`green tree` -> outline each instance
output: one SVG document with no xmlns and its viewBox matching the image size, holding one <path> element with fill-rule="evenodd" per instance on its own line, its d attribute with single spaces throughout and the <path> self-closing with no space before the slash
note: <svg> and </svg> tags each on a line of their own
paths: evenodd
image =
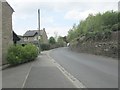
<svg viewBox="0 0 120 90">
<path fill-rule="evenodd" d="M 53 45 L 54 43 L 55 45 L 56 41 L 54 37 L 50 37 L 49 39 L 49 43 Z"/>
<path fill-rule="evenodd" d="M 89 14 L 89 15 L 85 20 L 79 21 L 81 22 L 77 25 L 74 24 L 72 30 L 71 28 L 68 32 L 67 38 L 69 42 L 84 35 L 85 36 L 88 38 L 96 38 L 98 37 L 102 39 L 102 38 L 107 36 L 108 38 L 111 32 L 112 31 L 116 31 L 120 28 L 119 23 L 120 23 L 120 19 L 119 15 L 120 17 L 120 12 L 114 11 L 107 11 L 107 12 L 100 14 L 102 13 L 95 14 L 97 15 Z M 106 33 L 107 32 L 109 33 Z"/>
<path fill-rule="evenodd" d="M 59 36 L 57 40 L 57 43 L 59 47 L 63 47 L 65 44 L 64 39 L 63 41 L 63 37 Z"/>
</svg>

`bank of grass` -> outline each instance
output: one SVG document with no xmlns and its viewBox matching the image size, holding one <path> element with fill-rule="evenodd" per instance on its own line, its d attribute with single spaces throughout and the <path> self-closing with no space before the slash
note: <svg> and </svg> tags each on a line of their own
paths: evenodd
<svg viewBox="0 0 120 90">
<path fill-rule="evenodd" d="M 11 47 L 8 49 L 7 59 L 8 63 L 12 65 L 16 65 L 20 64 L 34 60 L 36 59 L 34 58 L 36 58 L 38 54 L 38 50 L 36 46 L 32 44 L 28 44 L 24 46 L 18 45 L 14 46 L 16 45 L 9 46 Z"/>
</svg>

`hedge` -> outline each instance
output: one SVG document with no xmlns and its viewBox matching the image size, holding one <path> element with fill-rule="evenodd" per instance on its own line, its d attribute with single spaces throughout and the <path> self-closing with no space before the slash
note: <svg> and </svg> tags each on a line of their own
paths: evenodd
<svg viewBox="0 0 120 90">
<path fill-rule="evenodd" d="M 8 63 L 12 65 L 16 65 L 30 61 L 34 60 L 37 56 L 38 55 L 38 51 L 37 47 L 31 44 L 27 44 L 29 45 L 25 45 L 24 47 L 20 45 L 16 45 L 15 47 L 15 45 L 11 46 L 8 50 L 7 59 Z"/>
<path fill-rule="evenodd" d="M 39 45 L 41 46 L 41 50 L 44 51 L 45 50 L 49 50 L 50 49 L 50 45 L 48 44 L 42 43 L 44 44 Z"/>
</svg>

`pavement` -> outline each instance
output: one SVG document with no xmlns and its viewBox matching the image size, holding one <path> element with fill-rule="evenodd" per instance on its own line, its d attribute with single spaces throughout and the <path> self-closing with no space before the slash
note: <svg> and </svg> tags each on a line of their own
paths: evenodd
<svg viewBox="0 0 120 90">
<path fill-rule="evenodd" d="M 11 67 L 7 68 L 2 71 L 2 88 L 76 88 L 76 85 L 66 76 L 65 75 L 56 65 L 56 63 L 48 56 L 48 52 L 46 51 L 47 52 L 42 52 L 37 58 L 36 60 L 31 62 L 20 65 L 15 67 Z"/>
</svg>

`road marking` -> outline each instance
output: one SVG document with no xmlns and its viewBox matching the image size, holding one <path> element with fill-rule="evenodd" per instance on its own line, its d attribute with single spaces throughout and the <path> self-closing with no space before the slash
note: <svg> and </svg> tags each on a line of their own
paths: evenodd
<svg viewBox="0 0 120 90">
<path fill-rule="evenodd" d="M 75 84 L 76 88 L 87 88 L 82 82 L 77 79 L 63 68 L 63 67 L 54 60 L 49 54 L 51 51 L 47 53 L 47 55 L 50 59 L 57 67 L 69 80 L 73 83 L 74 86 Z"/>
<path fill-rule="evenodd" d="M 31 65 L 30 69 L 29 69 L 24 81 L 22 86 L 22 90 L 24 87 L 26 82 L 31 70 L 33 65 L 33 63 L 31 63 Z"/>
</svg>

